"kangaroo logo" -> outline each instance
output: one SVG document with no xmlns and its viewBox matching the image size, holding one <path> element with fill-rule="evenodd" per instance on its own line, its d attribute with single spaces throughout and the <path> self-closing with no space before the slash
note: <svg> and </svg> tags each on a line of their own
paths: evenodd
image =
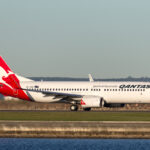
<svg viewBox="0 0 150 150">
<path fill-rule="evenodd" d="M 5 86 L 2 88 L 0 88 L 0 93 L 6 96 L 16 97 L 24 100 L 30 100 L 30 99 L 26 93 L 21 89 L 20 80 L 18 78 L 12 71 L 0 55 L 0 84 Z"/>
<path fill-rule="evenodd" d="M 12 89 L 14 88 L 6 82 L 8 81 L 10 75 L 14 75 L 14 73 L 13 72 L 9 70 L 8 73 L 0 66 L 0 83 L 1 83 L 11 88 Z"/>
</svg>

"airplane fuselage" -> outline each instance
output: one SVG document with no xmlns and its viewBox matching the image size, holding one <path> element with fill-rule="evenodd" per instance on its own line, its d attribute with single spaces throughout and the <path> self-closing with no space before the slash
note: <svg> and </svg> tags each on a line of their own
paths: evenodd
<svg viewBox="0 0 150 150">
<path fill-rule="evenodd" d="M 119 103 L 119 104 L 134 103 L 150 103 L 150 83 L 146 82 L 94 82 L 94 81 L 91 75 L 89 75 L 90 82 L 42 82 L 44 81 L 38 82 L 34 81 L 23 77 L 21 77 L 12 72 L 12 71 L 3 59 L 4 58 L 0 57 L 0 93 L 6 96 L 9 96 L 18 98 L 23 100 L 41 102 L 63 102 L 70 103 L 72 104 L 70 108 L 73 112 L 78 110 L 78 105 L 82 106 L 84 110 L 88 111 L 93 107 L 104 107 L 108 104 Z"/>
<path fill-rule="evenodd" d="M 58 99 L 53 96 L 49 97 L 42 93 L 43 92 L 55 92 L 60 93 L 73 94 L 87 96 L 96 96 L 103 97 L 106 102 L 109 103 L 150 103 L 150 83 L 146 82 L 35 82 L 31 81 L 33 82 L 21 82 L 21 87 L 26 90 L 24 90 L 30 97 L 33 101 L 42 102 L 50 102 L 59 101 L 59 97 Z M 82 100 L 79 98 L 75 98 L 80 100 Z"/>
</svg>

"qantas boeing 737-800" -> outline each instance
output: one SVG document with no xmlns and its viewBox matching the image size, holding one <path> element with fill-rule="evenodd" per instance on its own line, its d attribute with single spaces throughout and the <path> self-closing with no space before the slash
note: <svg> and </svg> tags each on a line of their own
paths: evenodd
<svg viewBox="0 0 150 150">
<path fill-rule="evenodd" d="M 119 104 L 134 103 L 150 103 L 150 83 L 146 82 L 94 82 L 91 76 L 89 77 L 91 81 L 83 82 L 49 82 L 41 81 L 39 82 L 35 81 L 22 77 L 19 76 L 13 73 L 12 71 L 5 62 L 1 56 L 0 59 L 0 93 L 4 95 L 5 96 L 9 96 L 21 99 L 23 100 L 39 102 L 63 102 L 70 103 L 72 104 L 70 108 L 73 112 L 78 110 L 78 105 L 82 106 L 84 110 L 88 111 L 89 110 L 93 107 L 104 107 L 105 105 L 117 103 Z"/>
</svg>

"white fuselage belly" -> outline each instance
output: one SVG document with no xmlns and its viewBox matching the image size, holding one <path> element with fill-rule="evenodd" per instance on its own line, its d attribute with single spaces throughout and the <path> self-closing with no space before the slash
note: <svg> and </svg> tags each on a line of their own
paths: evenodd
<svg viewBox="0 0 150 150">
<path fill-rule="evenodd" d="M 104 100 L 108 103 L 150 103 L 150 88 L 145 85 L 150 85 L 148 82 L 35 82 L 31 81 L 33 82 L 22 82 L 21 85 L 23 89 L 28 89 L 34 90 L 36 89 L 37 91 L 32 92 L 32 91 L 25 91 L 30 98 L 34 101 L 41 102 L 55 102 L 60 100 L 60 98 L 57 98 L 57 99 L 53 96 L 44 96 L 46 95 L 39 92 L 38 91 L 38 90 L 42 91 L 49 91 L 61 93 L 77 94 L 85 96 L 98 96 L 104 98 Z M 127 85 L 127 87 L 121 88 L 120 89 L 121 85 Z M 34 88 L 38 86 L 38 89 Z"/>
</svg>

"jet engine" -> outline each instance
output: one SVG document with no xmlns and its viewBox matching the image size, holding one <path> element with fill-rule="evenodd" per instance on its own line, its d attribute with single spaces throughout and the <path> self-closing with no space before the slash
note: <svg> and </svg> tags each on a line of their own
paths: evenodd
<svg viewBox="0 0 150 150">
<path fill-rule="evenodd" d="M 111 107 L 109 108 L 118 107 L 123 107 L 126 105 L 124 104 L 114 104 L 116 103 L 112 104 L 114 103 L 111 104 L 106 102 L 103 98 L 104 97 L 92 96 L 86 96 L 82 98 L 81 103 L 80 103 L 83 108 L 87 108 L 98 107 Z"/>
<path fill-rule="evenodd" d="M 83 108 L 94 107 L 103 107 L 105 104 L 105 102 L 102 97 L 92 96 L 86 96 L 84 97 L 83 97 L 81 101 L 81 105 Z"/>
</svg>

